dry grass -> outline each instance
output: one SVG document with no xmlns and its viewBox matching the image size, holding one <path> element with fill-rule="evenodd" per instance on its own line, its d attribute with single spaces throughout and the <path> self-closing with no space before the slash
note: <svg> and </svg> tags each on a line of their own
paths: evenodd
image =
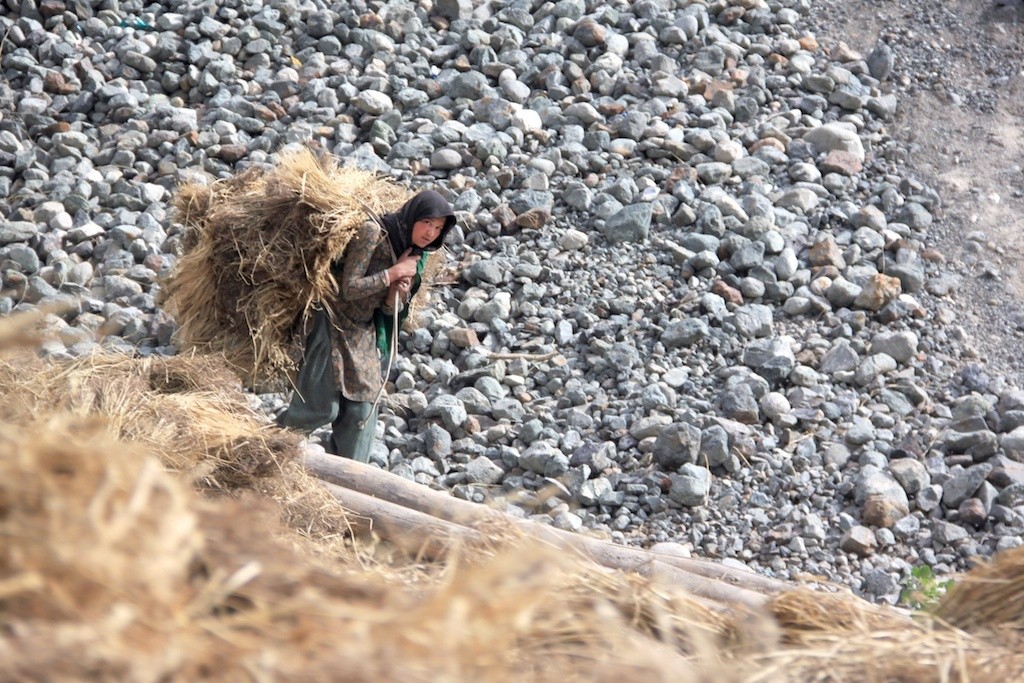
<svg viewBox="0 0 1024 683">
<path fill-rule="evenodd" d="M 496 539 L 489 548 L 456 549 L 441 563 L 423 564 L 374 544 L 347 538 L 344 511 L 291 460 L 297 445 L 254 413 L 230 371 L 213 358 L 129 359 L 100 357 L 52 366 L 20 353 L 3 354 L 0 350 L 0 680 L 176 682 L 181 681 L 499 681 L 530 682 L 623 681 L 915 683 L 1024 680 L 1020 642 L 1004 635 L 1020 632 L 1022 551 L 1008 553 L 961 579 L 935 616 L 912 617 L 850 597 L 797 589 L 774 597 L 763 612 L 712 611 L 669 583 L 605 569 L 525 539 Z M 23 336 L 0 320 L 0 340 Z"/>
<path fill-rule="evenodd" d="M 1001 553 L 992 562 L 978 566 L 961 580 L 957 581 L 943 597 L 937 609 L 937 615 L 950 624 L 968 631 L 984 628 L 1000 627 L 1024 633 L 1024 546 Z"/>
<path fill-rule="evenodd" d="M 177 219 L 186 226 L 185 251 L 163 290 L 162 305 L 179 323 L 175 341 L 182 350 L 221 354 L 248 385 L 284 387 L 300 356 L 295 331 L 314 303 L 330 300 L 337 292 L 337 284 L 331 272 L 331 263 L 338 258 L 359 226 L 368 218 L 366 207 L 379 214 L 396 209 L 409 197 L 406 190 L 384 179 L 361 170 L 339 166 L 335 157 L 317 156 L 307 149 L 282 155 L 270 171 L 252 168 L 234 177 L 206 185 L 191 183 L 180 188 L 173 201 Z"/>
<path fill-rule="evenodd" d="M 977 638 L 949 626 L 941 620 L 922 614 L 912 618 L 889 608 L 874 606 L 852 597 L 829 596 L 807 590 L 785 592 L 773 599 L 768 608 L 783 631 L 783 646 L 774 652 L 761 653 L 753 658 L 759 663 L 759 672 L 746 680 L 750 683 L 914 683 L 1024 680 L 1024 657 L 1021 652 L 990 640 Z"/>
</svg>

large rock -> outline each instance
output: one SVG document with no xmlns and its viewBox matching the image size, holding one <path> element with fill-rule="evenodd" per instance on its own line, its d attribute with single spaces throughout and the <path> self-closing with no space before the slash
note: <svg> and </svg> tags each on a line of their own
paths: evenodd
<svg viewBox="0 0 1024 683">
<path fill-rule="evenodd" d="M 812 144 L 817 152 L 826 153 L 835 150 L 850 152 L 860 162 L 865 161 L 865 152 L 858 133 L 850 126 L 837 122 L 822 125 L 807 132 L 804 136 L 804 140 Z"/>
<path fill-rule="evenodd" d="M 641 242 L 647 240 L 653 214 L 653 208 L 651 204 L 643 203 L 626 206 L 607 219 L 603 232 L 608 241 L 612 243 L 631 242 Z"/>
<path fill-rule="evenodd" d="M 795 366 L 796 361 L 789 341 L 783 337 L 760 339 L 748 343 L 744 350 L 742 358 L 744 364 L 772 383 L 779 383 L 787 378 Z"/>
<path fill-rule="evenodd" d="M 992 466 L 987 463 L 981 463 L 955 474 L 943 484 L 943 494 L 942 503 L 949 508 L 956 508 L 967 499 L 974 495 L 991 471 Z"/>
<path fill-rule="evenodd" d="M 696 462 L 701 444 L 701 430 L 695 426 L 687 423 L 674 423 L 663 429 L 656 439 L 652 455 L 654 463 L 664 471 L 676 471 L 686 464 Z"/>
<path fill-rule="evenodd" d="M 701 505 L 706 499 L 710 491 L 711 477 L 710 471 L 703 467 L 688 463 L 681 468 L 678 476 L 673 477 L 669 495 L 671 500 L 683 506 L 692 507 Z"/>
<path fill-rule="evenodd" d="M 898 519 L 909 514 L 909 500 L 906 491 L 896 480 L 874 466 L 868 465 L 863 467 L 856 481 L 854 491 L 856 503 L 864 505 L 868 511 L 868 500 L 872 501 L 870 508 L 876 522 L 882 520 L 889 521 L 883 526 L 890 526 Z"/>
</svg>

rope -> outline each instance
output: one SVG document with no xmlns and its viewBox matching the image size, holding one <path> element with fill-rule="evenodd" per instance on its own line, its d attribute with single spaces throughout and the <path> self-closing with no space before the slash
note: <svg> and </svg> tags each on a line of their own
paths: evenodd
<svg viewBox="0 0 1024 683">
<path fill-rule="evenodd" d="M 399 311 L 399 294 L 396 290 L 393 306 L 393 323 L 387 368 L 382 379 L 381 384 L 376 397 L 373 402 L 369 414 L 362 420 L 358 423 L 358 429 L 362 430 L 366 425 L 371 416 L 373 416 L 383 395 L 385 383 L 387 379 L 390 375 L 394 360 L 397 354 L 398 323 Z"/>
</svg>

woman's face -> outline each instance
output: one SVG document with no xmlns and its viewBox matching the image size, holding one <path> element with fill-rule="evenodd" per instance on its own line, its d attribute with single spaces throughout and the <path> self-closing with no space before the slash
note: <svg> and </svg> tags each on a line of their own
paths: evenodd
<svg viewBox="0 0 1024 683">
<path fill-rule="evenodd" d="M 441 233 L 445 224 L 445 218 L 441 217 L 427 218 L 414 222 L 412 229 L 412 241 L 414 245 L 422 249 L 427 247 L 436 240 Z"/>
</svg>

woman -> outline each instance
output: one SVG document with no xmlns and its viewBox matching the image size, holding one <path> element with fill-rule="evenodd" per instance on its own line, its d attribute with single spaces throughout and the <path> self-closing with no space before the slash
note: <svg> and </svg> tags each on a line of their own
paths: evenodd
<svg viewBox="0 0 1024 683">
<path fill-rule="evenodd" d="M 328 311 L 319 313 L 314 319 L 292 401 L 280 422 L 285 426 L 312 430 L 328 422 L 332 422 L 332 432 L 326 451 L 367 463 L 373 442 L 377 415 L 376 401 L 382 386 L 381 355 L 389 352 L 393 318 L 397 306 L 400 325 L 407 312 L 408 302 L 419 289 L 420 277 L 427 253 L 441 247 L 456 218 L 448 202 L 438 192 L 427 190 L 417 194 L 397 211 L 364 223 L 333 268 L 339 287 L 339 295 Z"/>
</svg>

